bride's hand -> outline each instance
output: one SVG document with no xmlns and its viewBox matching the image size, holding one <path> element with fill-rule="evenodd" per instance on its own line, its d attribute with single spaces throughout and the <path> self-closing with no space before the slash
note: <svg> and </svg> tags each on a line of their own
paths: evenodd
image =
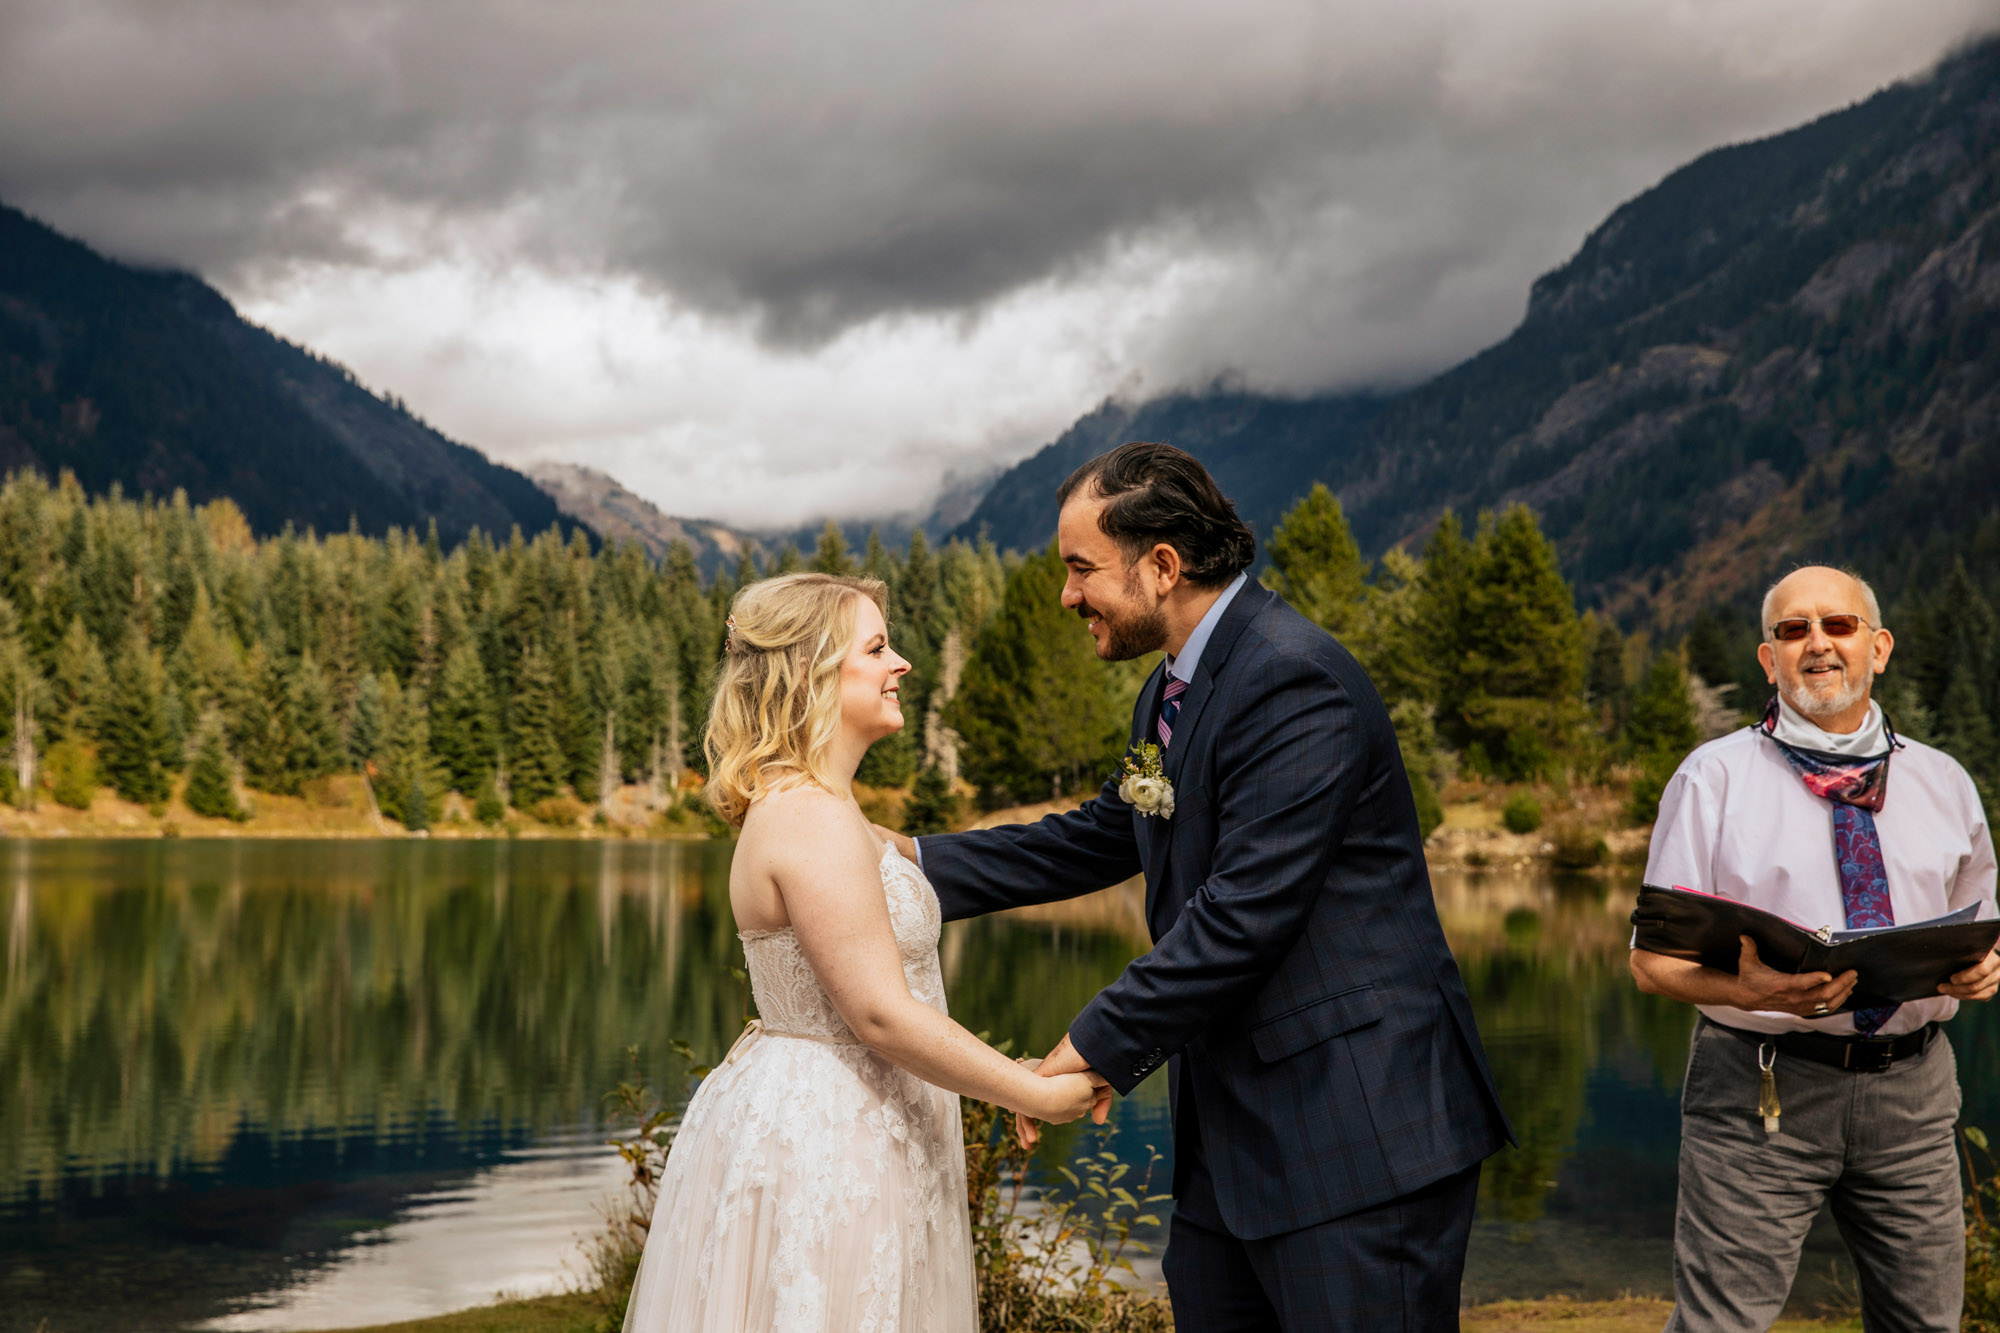
<svg viewBox="0 0 2000 1333">
<path fill-rule="evenodd" d="M 1087 1074 L 1074 1073 L 1053 1076 L 1042 1079 L 1032 1105 L 1022 1109 L 1036 1120 L 1053 1124 L 1069 1123 L 1082 1117 L 1091 1110 L 1099 1095 L 1097 1087 Z"/>
</svg>

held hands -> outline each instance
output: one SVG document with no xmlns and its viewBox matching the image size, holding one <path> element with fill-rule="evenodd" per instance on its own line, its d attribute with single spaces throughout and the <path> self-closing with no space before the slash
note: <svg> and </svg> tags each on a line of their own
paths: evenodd
<svg viewBox="0 0 2000 1333">
<path fill-rule="evenodd" d="M 1736 981 L 1740 996 L 1730 1002 L 1736 1007 L 1747 1010 L 1778 1011 L 1808 1018 L 1825 1017 L 1845 1002 L 1858 981 L 1858 973 L 1850 969 L 1836 977 L 1824 971 L 1796 974 L 1779 972 L 1760 963 L 1753 939 L 1746 935 L 1740 937 L 1742 945 Z M 1993 983 L 1987 982 L 1990 995 Z"/>
<path fill-rule="evenodd" d="M 1992 999 L 2000 987 L 2000 948 L 1996 948 L 1981 962 L 1952 976 L 1948 982 L 1938 985 L 1939 994 L 1965 1001 L 1984 1001 Z"/>
<path fill-rule="evenodd" d="M 1064 1123 L 1079 1118 L 1088 1110 L 1094 1123 L 1102 1126 L 1108 1118 L 1112 1094 L 1109 1083 L 1087 1065 L 1065 1035 L 1045 1060 L 1026 1062 L 1045 1079 L 1069 1084 L 1071 1076 L 1081 1076 L 1086 1082 L 1091 1094 L 1074 1111 L 1064 1115 L 1031 1115 L 1016 1111 L 1016 1128 L 1023 1145 L 1032 1149 L 1039 1140 L 1038 1119 L 1053 1123 Z M 1068 1103 L 1064 1101 L 1061 1108 L 1067 1109 Z"/>
</svg>

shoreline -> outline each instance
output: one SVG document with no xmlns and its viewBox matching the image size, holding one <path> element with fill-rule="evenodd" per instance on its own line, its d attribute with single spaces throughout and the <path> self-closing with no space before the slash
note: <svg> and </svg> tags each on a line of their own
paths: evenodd
<svg viewBox="0 0 2000 1333">
<path fill-rule="evenodd" d="M 176 797 L 163 806 L 150 808 L 121 800 L 107 790 L 98 791 L 88 810 L 74 810 L 45 799 L 29 812 L 0 804 L 0 838 L 26 841 L 107 838 L 474 840 L 596 840 L 721 841 L 692 791 L 660 810 L 640 788 L 624 788 L 611 801 L 612 816 L 570 801 L 575 817 L 555 823 L 515 810 L 495 825 L 476 822 L 459 796 L 450 797 L 445 816 L 427 830 L 412 831 L 378 814 L 358 774 L 319 779 L 299 797 L 252 793 L 253 816 L 241 822 L 195 815 Z M 1651 825 L 1629 825 L 1622 817 L 1626 794 L 1617 784 L 1565 790 L 1459 783 L 1446 789 L 1443 819 L 1424 844 L 1430 871 L 1470 872 L 1544 869 L 1564 873 L 1613 873 L 1643 863 Z M 1075 800 L 1058 800 L 974 814 L 960 828 L 979 829 L 1032 820 L 1078 807 Z M 1503 810 L 1509 796 L 1523 790 L 1535 796 L 1547 812 L 1540 826 L 1524 833 L 1508 830 Z M 896 793 L 858 792 L 867 806 Z"/>
</svg>

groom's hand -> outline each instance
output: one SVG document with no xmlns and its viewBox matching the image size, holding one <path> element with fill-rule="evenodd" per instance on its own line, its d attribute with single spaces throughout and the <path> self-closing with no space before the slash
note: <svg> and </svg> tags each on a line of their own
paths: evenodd
<svg viewBox="0 0 2000 1333">
<path fill-rule="evenodd" d="M 916 860 L 916 846 L 914 838 L 887 828 L 878 824 L 870 824 L 874 832 L 881 839 L 894 845 L 901 856 L 914 864 Z"/>
<path fill-rule="evenodd" d="M 1113 1091 L 1108 1082 L 1086 1063 L 1065 1035 L 1050 1054 L 1036 1065 L 1035 1072 L 1046 1077 L 1072 1073 L 1086 1073 L 1098 1088 L 1098 1098 L 1091 1108 L 1090 1117 L 1095 1124 L 1104 1125 L 1108 1119 Z M 1016 1130 L 1024 1146 L 1033 1148 L 1039 1140 L 1039 1124 L 1027 1116 L 1016 1114 Z"/>
</svg>

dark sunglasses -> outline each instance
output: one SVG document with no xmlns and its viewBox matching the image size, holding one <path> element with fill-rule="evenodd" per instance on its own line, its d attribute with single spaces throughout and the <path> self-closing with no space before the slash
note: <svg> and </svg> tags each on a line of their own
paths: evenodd
<svg viewBox="0 0 2000 1333">
<path fill-rule="evenodd" d="M 1781 642 L 1795 642 L 1809 637 L 1813 624 L 1818 624 L 1829 638 L 1845 638 L 1853 635 L 1867 623 L 1861 616 L 1850 614 L 1839 614 L 1816 619 L 1796 618 L 1782 620 L 1770 626 L 1770 633 L 1775 640 Z"/>
</svg>

